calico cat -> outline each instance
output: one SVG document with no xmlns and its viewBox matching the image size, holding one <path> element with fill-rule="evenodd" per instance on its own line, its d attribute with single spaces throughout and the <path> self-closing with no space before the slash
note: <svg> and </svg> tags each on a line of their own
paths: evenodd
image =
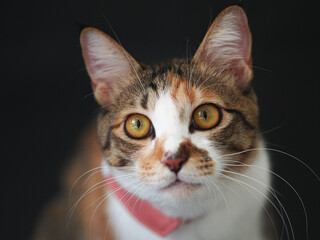
<svg viewBox="0 0 320 240">
<path fill-rule="evenodd" d="M 97 123 L 97 137 L 93 130 L 89 130 L 74 161 L 67 170 L 64 178 L 65 188 L 57 199 L 47 209 L 40 222 L 34 239 L 68 239 L 117 240 L 137 239 L 158 240 L 163 239 L 182 240 L 258 240 L 267 239 L 263 229 L 264 222 L 262 218 L 270 186 L 269 161 L 266 151 L 251 151 L 264 145 L 259 135 L 257 99 L 251 84 L 253 76 L 251 61 L 251 35 L 245 13 L 241 7 L 231 6 L 220 13 L 211 26 L 192 60 L 177 59 L 154 66 L 141 65 L 112 38 L 95 28 L 86 28 L 82 31 L 80 40 L 86 67 L 91 79 L 95 99 L 101 107 Z M 68 204 L 69 196 L 73 200 L 71 210 Z M 78 191 L 76 186 L 81 186 L 82 191 Z M 67 223 L 63 220 L 68 214 Z"/>
</svg>

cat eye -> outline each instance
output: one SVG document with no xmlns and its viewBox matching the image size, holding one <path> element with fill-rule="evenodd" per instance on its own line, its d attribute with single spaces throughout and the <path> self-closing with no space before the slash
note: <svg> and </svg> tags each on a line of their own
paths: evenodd
<svg viewBox="0 0 320 240">
<path fill-rule="evenodd" d="M 126 119 L 124 129 L 125 129 L 125 133 L 131 138 L 136 139 L 142 139 L 148 137 L 152 132 L 152 125 L 149 119 L 145 116 L 141 114 L 132 114 Z"/>
<path fill-rule="evenodd" d="M 220 123 L 222 114 L 221 113 L 221 109 L 212 104 L 203 104 L 196 108 L 192 116 L 192 123 L 194 128 L 201 130 L 208 130 L 216 126 Z"/>
</svg>

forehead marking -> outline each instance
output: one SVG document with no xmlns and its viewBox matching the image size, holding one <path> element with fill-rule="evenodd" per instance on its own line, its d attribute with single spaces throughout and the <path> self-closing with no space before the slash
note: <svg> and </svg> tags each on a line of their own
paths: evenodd
<svg viewBox="0 0 320 240">
<path fill-rule="evenodd" d="M 169 72 L 167 78 L 167 80 L 170 86 L 170 93 L 173 99 L 176 103 L 180 103 L 180 105 L 184 106 L 186 102 L 192 105 L 195 102 L 196 98 L 196 93 L 194 89 L 188 80 L 184 78 L 182 78 L 178 75 L 171 72 Z"/>
<path fill-rule="evenodd" d="M 164 150 L 167 151 L 175 152 L 178 148 L 184 137 L 188 137 L 188 124 L 180 121 L 180 113 L 178 108 L 176 104 L 173 100 L 171 94 L 167 91 L 161 94 L 155 105 L 155 108 L 151 115 L 151 119 L 153 123 L 156 133 L 157 138 L 160 138 L 166 134 L 167 138 L 164 146 Z"/>
</svg>

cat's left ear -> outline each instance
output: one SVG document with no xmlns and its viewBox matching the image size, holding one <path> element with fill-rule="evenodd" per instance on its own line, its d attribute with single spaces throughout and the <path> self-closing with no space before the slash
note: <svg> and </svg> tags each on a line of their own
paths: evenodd
<svg viewBox="0 0 320 240">
<path fill-rule="evenodd" d="M 106 108 L 112 104 L 112 97 L 115 92 L 120 92 L 128 82 L 128 77 L 135 74 L 140 68 L 140 66 L 129 53 L 124 50 L 120 45 L 109 36 L 103 32 L 95 28 L 86 28 L 81 32 L 80 41 L 85 62 L 86 67 L 91 79 L 95 98 L 100 105 Z"/>
<path fill-rule="evenodd" d="M 227 72 L 232 73 L 235 77 L 235 82 L 233 82 L 240 91 L 244 91 L 249 86 L 253 76 L 251 61 L 251 35 L 247 20 L 246 14 L 242 8 L 238 6 L 232 6 L 227 8 L 218 15 L 208 31 L 205 37 L 197 51 L 193 59 L 194 64 L 201 63 L 205 64 L 206 68 L 213 68 L 218 71 Z"/>
</svg>

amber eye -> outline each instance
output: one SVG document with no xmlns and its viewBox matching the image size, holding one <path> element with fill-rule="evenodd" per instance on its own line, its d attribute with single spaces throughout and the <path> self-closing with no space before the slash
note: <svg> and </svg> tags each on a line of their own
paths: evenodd
<svg viewBox="0 0 320 240">
<path fill-rule="evenodd" d="M 221 119 L 221 110 L 215 106 L 211 104 L 205 104 L 196 108 L 194 112 L 193 113 L 193 121 L 192 121 L 195 128 L 202 130 L 207 130 L 212 128 L 218 125 Z"/>
<path fill-rule="evenodd" d="M 145 116 L 140 114 L 133 114 L 128 117 L 125 123 L 125 131 L 128 136 L 135 139 L 141 139 L 150 135 L 152 127 L 151 124 L 150 120 Z"/>
</svg>

